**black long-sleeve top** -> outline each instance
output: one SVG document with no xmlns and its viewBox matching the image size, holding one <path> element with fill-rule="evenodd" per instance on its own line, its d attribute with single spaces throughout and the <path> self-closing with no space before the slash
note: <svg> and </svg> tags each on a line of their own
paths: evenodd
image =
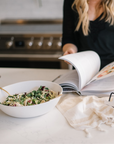
<svg viewBox="0 0 114 144">
<path fill-rule="evenodd" d="M 86 36 L 83 34 L 82 27 L 80 27 L 79 31 L 75 31 L 76 26 L 78 22 L 78 13 L 73 10 L 72 10 L 71 6 L 74 0 L 64 0 L 63 15 L 63 29 L 62 46 L 63 46 L 68 43 L 71 43 L 77 46 L 79 52 L 80 51 L 92 50 L 96 52 L 97 52 L 101 59 L 101 68 L 110 63 L 113 61 L 114 61 L 114 26 L 110 26 L 110 24 L 103 19 L 104 20 L 100 20 L 102 14 L 95 20 L 94 21 L 90 21 L 90 23 L 89 27 L 90 31 L 88 35 L 89 36 Z"/>
</svg>

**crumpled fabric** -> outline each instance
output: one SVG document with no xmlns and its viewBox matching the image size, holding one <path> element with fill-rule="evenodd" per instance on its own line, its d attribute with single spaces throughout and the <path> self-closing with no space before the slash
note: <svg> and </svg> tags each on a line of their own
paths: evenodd
<svg viewBox="0 0 114 144">
<path fill-rule="evenodd" d="M 106 100 L 107 102 L 109 98 L 108 97 L 104 97 L 100 98 L 96 96 L 78 96 L 74 94 L 69 94 L 63 95 L 56 106 L 60 112 L 61 112 L 68 122 L 72 127 L 79 130 L 83 130 L 86 134 L 87 137 L 90 137 L 91 135 L 89 131 L 89 129 L 96 128 L 101 131 L 105 131 L 106 130 L 102 129 L 101 124 L 104 124 L 112 126 L 114 125 L 114 108 L 105 104 Z"/>
</svg>

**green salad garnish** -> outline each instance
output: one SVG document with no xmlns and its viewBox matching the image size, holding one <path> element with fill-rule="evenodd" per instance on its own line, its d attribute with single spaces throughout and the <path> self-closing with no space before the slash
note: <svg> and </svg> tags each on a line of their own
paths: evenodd
<svg viewBox="0 0 114 144">
<path fill-rule="evenodd" d="M 46 102 L 58 96 L 59 95 L 55 93 L 55 92 L 44 86 L 41 86 L 37 89 L 39 90 L 33 90 L 32 92 L 26 93 L 26 92 L 22 94 L 15 94 L 7 97 L 5 101 L 1 103 L 1 104 L 9 106 L 28 106 L 35 105 Z"/>
</svg>

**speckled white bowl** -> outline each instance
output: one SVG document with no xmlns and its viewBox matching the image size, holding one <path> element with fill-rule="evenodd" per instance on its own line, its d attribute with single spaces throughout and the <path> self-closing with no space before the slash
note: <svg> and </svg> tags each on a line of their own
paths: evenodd
<svg viewBox="0 0 114 144">
<path fill-rule="evenodd" d="M 19 118 L 29 118 L 33 117 L 40 116 L 47 113 L 53 109 L 55 107 L 59 100 L 61 96 L 58 97 L 53 99 L 47 102 L 32 106 L 27 106 L 17 107 L 7 106 L 0 104 L 0 109 L 5 113 L 8 115 Z M 63 91 L 61 86 L 58 84 L 53 82 L 47 81 L 35 80 L 33 81 L 25 81 L 13 84 L 3 87 L 6 90 L 12 95 L 17 93 L 30 92 L 33 90 L 37 90 L 39 86 L 45 86 L 54 91 L 57 93 L 60 92 L 61 95 Z M 7 93 L 2 90 L 0 90 L 0 102 L 6 101 L 5 100 L 8 95 Z"/>
</svg>

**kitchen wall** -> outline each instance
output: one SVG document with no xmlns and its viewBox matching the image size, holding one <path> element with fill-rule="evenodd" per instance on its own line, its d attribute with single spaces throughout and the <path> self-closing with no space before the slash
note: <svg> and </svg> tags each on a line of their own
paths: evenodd
<svg viewBox="0 0 114 144">
<path fill-rule="evenodd" d="M 0 0 L 0 20 L 3 19 L 49 19 L 47 18 L 52 19 L 61 19 L 62 17 L 63 0 Z"/>
</svg>

